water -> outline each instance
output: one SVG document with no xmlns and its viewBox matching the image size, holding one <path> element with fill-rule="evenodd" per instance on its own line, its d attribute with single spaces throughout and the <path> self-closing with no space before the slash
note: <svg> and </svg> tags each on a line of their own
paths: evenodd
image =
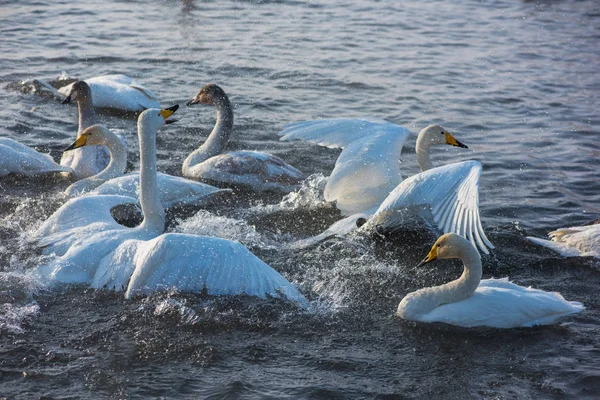
<svg viewBox="0 0 600 400">
<path fill-rule="evenodd" d="M 435 164 L 477 158 L 485 166 L 480 184 L 481 214 L 487 233 L 498 249 L 484 260 L 484 277 L 510 276 L 517 283 L 560 292 L 568 299 L 584 302 L 587 311 L 558 326 L 503 331 L 418 325 L 393 318 L 398 303 L 408 291 L 456 278 L 461 266 L 451 261 L 417 271 L 411 269 L 426 253 L 436 237 L 422 232 L 408 232 L 402 241 L 387 243 L 360 237 L 329 240 L 313 249 L 293 250 L 282 244 L 318 233 L 341 216 L 307 187 L 305 197 L 280 204 L 280 196 L 239 195 L 236 200 L 193 214 L 172 216 L 168 230 L 217 235 L 238 240 L 296 284 L 313 301 L 310 312 L 300 312 L 289 304 L 245 299 L 215 299 L 169 293 L 124 302 L 121 295 L 75 287 L 48 289 L 27 274 L 43 259 L 26 237 L 65 200 L 60 193 L 69 183 L 59 180 L 2 179 L 0 190 L 0 395 L 9 398 L 335 398 L 597 398 L 600 394 L 598 289 L 600 264 L 592 259 L 565 259 L 524 241 L 526 235 L 542 236 L 553 228 L 588 223 L 600 218 L 600 182 L 598 175 L 600 17 L 594 0 L 550 2 L 362 2 L 242 1 L 92 2 L 8 1 L 1 4 L 0 134 L 59 156 L 77 132 L 76 110 L 54 100 L 15 90 L 15 83 L 30 78 L 85 77 L 118 72 L 135 77 L 158 95 L 163 105 L 186 102 L 207 82 L 219 83 L 235 104 L 235 132 L 230 149 L 265 149 L 309 174 L 329 174 L 339 152 L 304 143 L 278 143 L 277 134 L 287 122 L 342 116 L 378 116 L 408 127 L 413 133 L 402 156 L 407 176 L 419 170 L 413 157 L 416 133 L 429 123 L 440 123 L 471 149 L 439 149 L 433 156 Z M 179 121 L 159 133 L 159 170 L 178 175 L 183 158 L 203 141 L 214 122 L 214 110 L 199 106 L 178 111 Z M 133 168 L 138 162 L 135 121 L 105 114 L 100 120 L 128 140 Z"/>
</svg>

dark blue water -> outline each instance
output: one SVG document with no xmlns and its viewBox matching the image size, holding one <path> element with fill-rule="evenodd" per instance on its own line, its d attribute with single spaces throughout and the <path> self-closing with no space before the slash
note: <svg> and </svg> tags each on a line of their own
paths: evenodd
<svg viewBox="0 0 600 400">
<path fill-rule="evenodd" d="M 402 155 L 407 176 L 418 171 L 413 152 L 417 132 L 430 123 L 440 123 L 470 148 L 436 150 L 434 164 L 477 158 L 484 166 L 480 184 L 481 217 L 496 251 L 484 260 L 484 277 L 510 276 L 515 282 L 561 293 L 568 299 L 584 302 L 587 311 L 558 326 L 511 330 L 471 330 L 411 324 L 392 317 L 398 303 L 407 292 L 456 278 L 461 267 L 452 261 L 418 271 L 410 269 L 428 252 L 435 236 L 411 231 L 399 242 L 379 242 L 368 238 L 334 239 L 307 250 L 287 250 L 279 244 L 318 233 L 340 217 L 335 208 L 310 194 L 302 208 L 298 203 L 279 205 L 281 197 L 241 194 L 234 202 L 217 205 L 203 212 L 173 216 L 169 230 L 211 234 L 238 240 L 300 287 L 314 305 L 310 312 L 300 312 L 289 304 L 241 299 L 214 299 L 168 293 L 124 302 L 121 295 L 76 287 L 47 291 L 27 273 L 42 261 L 37 249 L 26 242 L 31 232 L 64 201 L 65 180 L 0 180 L 0 397 L 21 398 L 329 398 L 597 398 L 600 394 L 600 315 L 599 308 L 600 264 L 593 259 L 565 259 L 523 240 L 526 235 L 542 236 L 554 228 L 588 223 L 600 218 L 599 144 L 600 108 L 600 14 L 595 1 L 516 2 L 506 1 L 355 2 L 252 1 L 210 2 L 197 1 L 113 2 L 8 1 L 0 4 L 0 134 L 60 157 L 60 151 L 72 142 L 77 129 L 76 109 L 48 98 L 18 91 L 18 82 L 31 78 L 55 79 L 60 75 L 83 78 L 110 73 L 130 74 L 156 93 L 164 106 L 188 101 L 207 82 L 219 83 L 235 105 L 236 125 L 230 148 L 271 151 L 308 174 L 330 174 L 339 151 L 304 143 L 279 142 L 276 135 L 286 123 L 315 118 L 377 116 L 405 126 L 413 132 Z M 184 157 L 202 142 L 214 123 L 214 110 L 200 107 L 178 111 L 179 122 L 161 131 L 158 145 L 159 170 L 178 175 Z M 100 121 L 127 138 L 133 168 L 138 162 L 135 120 L 103 114 Z"/>
</svg>

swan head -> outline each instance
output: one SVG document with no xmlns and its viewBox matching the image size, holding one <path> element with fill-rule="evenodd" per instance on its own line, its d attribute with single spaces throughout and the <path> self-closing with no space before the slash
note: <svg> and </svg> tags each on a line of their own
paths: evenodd
<svg viewBox="0 0 600 400">
<path fill-rule="evenodd" d="M 63 151 L 67 151 L 79 148 L 88 145 L 105 145 L 119 140 L 117 136 L 104 126 L 100 124 L 95 124 L 85 129 L 77 139 L 67 148 Z"/>
<path fill-rule="evenodd" d="M 203 104 L 216 106 L 221 104 L 227 99 L 227 95 L 221 87 L 213 83 L 209 83 L 202 88 L 197 95 L 190 100 L 186 105 L 189 106 L 200 103 Z"/>
<path fill-rule="evenodd" d="M 418 267 L 438 259 L 462 258 L 465 252 L 472 248 L 478 255 L 477 251 L 469 241 L 463 237 L 454 233 L 447 233 L 438 238 L 427 256 L 418 266 Z"/>
<path fill-rule="evenodd" d="M 444 144 L 458 147 L 467 148 L 469 147 L 460 142 L 451 134 L 447 130 L 442 127 L 438 125 L 429 125 L 422 130 L 419 134 L 419 139 L 424 140 L 432 144 Z"/>
<path fill-rule="evenodd" d="M 72 86 L 68 96 L 60 103 L 65 104 L 71 103 L 77 99 L 92 99 L 92 93 L 90 88 L 88 84 L 84 81 L 76 81 Z"/>
<path fill-rule="evenodd" d="M 141 126 L 158 131 L 159 128 L 166 124 L 172 123 L 176 121 L 166 119 L 171 116 L 180 106 L 176 105 L 173 106 L 168 108 L 163 109 L 151 108 L 144 111 L 139 115 L 138 120 L 138 125 Z"/>
</svg>

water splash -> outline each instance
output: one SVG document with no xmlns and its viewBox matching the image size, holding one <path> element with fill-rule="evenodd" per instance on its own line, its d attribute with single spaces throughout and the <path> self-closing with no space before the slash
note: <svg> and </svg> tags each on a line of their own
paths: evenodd
<svg viewBox="0 0 600 400">
<path fill-rule="evenodd" d="M 234 241 L 238 241 L 248 247 L 257 247 L 263 249 L 277 249 L 281 245 L 275 240 L 259 233 L 254 226 L 247 223 L 245 221 L 213 214 L 205 210 L 200 210 L 193 216 L 184 220 L 178 220 L 178 224 L 177 231 L 183 233 L 207 236 L 218 237 Z"/>
</svg>

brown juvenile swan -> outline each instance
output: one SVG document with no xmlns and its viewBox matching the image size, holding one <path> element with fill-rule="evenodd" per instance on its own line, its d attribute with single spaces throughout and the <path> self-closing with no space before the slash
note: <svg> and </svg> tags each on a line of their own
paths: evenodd
<svg viewBox="0 0 600 400">
<path fill-rule="evenodd" d="M 228 141 L 233 129 L 233 109 L 228 97 L 221 87 L 215 84 L 206 84 L 192 100 L 187 103 L 188 106 L 200 103 L 215 106 L 217 113 L 217 121 L 206 142 L 185 159 L 182 169 L 183 176 L 191 179 L 202 180 L 228 185 L 247 187 L 257 191 L 272 191 L 289 192 L 297 189 L 304 177 L 302 173 L 279 158 L 270 154 L 254 151 L 238 151 L 222 153 Z"/>
</svg>

